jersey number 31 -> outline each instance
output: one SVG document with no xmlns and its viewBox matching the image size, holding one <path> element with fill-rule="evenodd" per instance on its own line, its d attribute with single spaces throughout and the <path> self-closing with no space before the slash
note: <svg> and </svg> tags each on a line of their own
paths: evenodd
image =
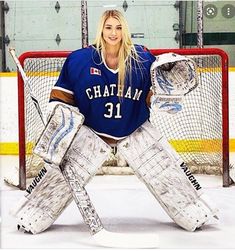
<svg viewBox="0 0 235 251">
<path fill-rule="evenodd" d="M 122 118 L 122 117 L 120 113 L 120 103 L 119 103 L 115 105 L 114 104 L 109 102 L 110 103 L 106 103 L 105 106 L 107 108 L 107 112 L 104 115 L 105 118 Z"/>
</svg>

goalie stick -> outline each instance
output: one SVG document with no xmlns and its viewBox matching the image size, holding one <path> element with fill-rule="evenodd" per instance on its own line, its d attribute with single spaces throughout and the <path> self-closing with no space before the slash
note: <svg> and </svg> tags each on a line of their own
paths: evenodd
<svg viewBox="0 0 235 251">
<path fill-rule="evenodd" d="M 73 172 L 72 168 L 66 168 L 60 167 L 63 175 L 71 190 L 72 196 L 80 212 L 85 223 L 88 227 L 94 239 L 98 245 L 106 247 L 125 248 L 156 248 L 158 245 L 158 236 L 154 234 L 138 234 L 116 233 L 105 230 L 103 225 L 94 207 L 86 190 L 79 182 L 79 178 Z M 44 126 L 46 125 L 38 100 L 34 94 L 32 89 L 28 78 L 15 53 L 15 49 L 10 47 L 9 51 L 25 83 L 29 89 L 30 96 L 34 104 Z"/>
</svg>

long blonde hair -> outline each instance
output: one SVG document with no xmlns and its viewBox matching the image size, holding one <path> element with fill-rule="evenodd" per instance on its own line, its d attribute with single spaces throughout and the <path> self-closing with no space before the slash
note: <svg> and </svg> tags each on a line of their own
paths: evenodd
<svg viewBox="0 0 235 251">
<path fill-rule="evenodd" d="M 132 67 L 131 63 L 131 59 L 138 61 L 138 55 L 132 42 L 127 22 L 125 18 L 121 12 L 117 10 L 106 10 L 101 17 L 98 27 L 96 37 L 94 43 L 98 52 L 99 53 L 104 52 L 105 54 L 106 47 L 106 43 L 103 37 L 103 31 L 104 25 L 106 21 L 109 17 L 112 17 L 116 19 L 120 22 L 122 29 L 122 37 L 121 44 L 119 49 L 118 58 L 118 70 L 119 68 L 118 75 L 118 95 L 119 93 L 121 97 L 122 96 L 124 88 L 125 82 L 125 80 L 127 73 L 131 74 Z"/>
</svg>

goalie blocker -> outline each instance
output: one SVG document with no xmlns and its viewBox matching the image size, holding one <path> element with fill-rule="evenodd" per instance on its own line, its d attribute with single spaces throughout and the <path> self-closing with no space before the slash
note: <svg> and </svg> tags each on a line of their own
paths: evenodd
<svg viewBox="0 0 235 251">
<path fill-rule="evenodd" d="M 38 155 L 42 158 L 49 163 L 52 163 L 59 166 L 61 162 L 65 155 L 78 131 L 82 125 L 84 121 L 84 116 L 80 113 L 78 108 L 60 103 L 55 105 L 50 115 L 49 120 L 38 141 L 34 150 L 34 153 Z"/>
</svg>

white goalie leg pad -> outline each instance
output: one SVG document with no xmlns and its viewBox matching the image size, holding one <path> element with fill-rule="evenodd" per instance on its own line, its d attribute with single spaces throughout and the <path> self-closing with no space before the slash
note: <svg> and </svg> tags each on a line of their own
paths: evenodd
<svg viewBox="0 0 235 251">
<path fill-rule="evenodd" d="M 68 187 L 60 170 L 59 167 L 45 164 L 38 174 L 26 190 L 26 193 L 14 209 L 14 215 L 16 216 L 18 229 L 22 229 L 27 232 L 34 234 L 40 233 L 50 227 L 57 218 L 70 203 L 72 198 L 69 187 Z"/>
<path fill-rule="evenodd" d="M 26 231 L 34 234 L 42 232 L 52 224 L 69 204 L 72 198 L 70 189 L 65 180 L 60 168 L 54 165 L 45 164 L 45 169 L 43 168 L 27 189 L 26 194 L 18 206 L 15 211 L 18 226 Z M 79 177 L 79 182 L 81 186 L 85 186 L 92 177 L 97 173 L 98 169 L 108 157 L 111 151 L 111 147 L 108 145 L 86 126 L 82 126 L 76 135 L 76 136 L 66 154 L 61 165 L 63 169 L 69 168 L 74 173 L 70 174 Z"/>
<path fill-rule="evenodd" d="M 200 227 L 214 217 L 217 218 L 217 209 L 213 204 L 204 194 L 200 185 L 183 162 L 180 167 L 180 159 L 174 150 L 171 151 L 171 147 L 153 126 L 148 122 L 147 122 L 129 136 L 118 143 L 118 148 L 134 171 L 137 176 L 142 180 L 171 218 L 181 227 L 189 231 L 193 231 Z"/>
<path fill-rule="evenodd" d="M 66 105 L 62 104 L 57 104 L 52 112 L 49 120 L 38 141 L 34 150 L 34 153 L 38 155 L 42 158 L 49 163 L 52 163 L 58 166 L 61 162 L 65 154 L 73 140 L 76 134 L 80 128 L 84 121 L 84 116 L 79 112 L 78 108 L 71 106 Z"/>
</svg>

